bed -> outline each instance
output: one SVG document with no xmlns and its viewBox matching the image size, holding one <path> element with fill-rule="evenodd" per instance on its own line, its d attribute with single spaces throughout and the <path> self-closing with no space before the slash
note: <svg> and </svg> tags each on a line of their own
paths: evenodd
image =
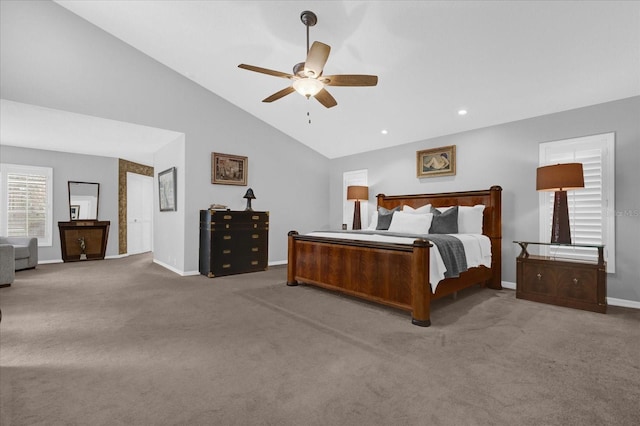
<svg viewBox="0 0 640 426">
<path fill-rule="evenodd" d="M 377 195 L 377 207 L 389 210 L 405 206 L 416 209 L 429 204 L 435 208 L 454 206 L 470 207 L 483 205 L 482 218 L 482 233 L 490 242 L 490 266 L 471 267 L 457 276 L 445 278 L 434 285 L 429 283 L 432 242 L 425 238 L 417 238 L 408 244 L 388 241 L 371 241 L 353 238 L 343 235 L 332 237 L 315 233 L 303 234 L 291 230 L 288 235 L 288 259 L 287 286 L 294 286 L 304 283 L 411 312 L 413 324 L 425 327 L 430 326 L 430 301 L 446 296 L 475 285 L 480 285 L 495 289 L 501 289 L 501 245 L 502 241 L 501 220 L 501 186 L 493 186 L 486 190 L 415 195 Z"/>
</svg>

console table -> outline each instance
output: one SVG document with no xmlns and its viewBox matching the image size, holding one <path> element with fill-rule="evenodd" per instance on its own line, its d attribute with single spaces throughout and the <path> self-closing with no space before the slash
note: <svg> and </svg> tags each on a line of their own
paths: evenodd
<svg viewBox="0 0 640 426">
<path fill-rule="evenodd" d="M 606 263 L 604 259 L 604 245 L 564 244 L 518 241 L 513 241 L 520 245 L 521 251 L 517 259 L 516 298 L 602 313 L 606 313 Z M 598 253 L 598 260 L 591 262 L 587 260 L 581 260 L 551 256 L 531 255 L 527 252 L 528 245 L 559 246 L 589 248 L 596 249 Z"/>
<path fill-rule="evenodd" d="M 110 222 L 111 221 L 81 220 L 66 222 L 58 222 L 61 242 L 62 258 L 64 262 L 104 259 L 106 251 Z"/>
</svg>

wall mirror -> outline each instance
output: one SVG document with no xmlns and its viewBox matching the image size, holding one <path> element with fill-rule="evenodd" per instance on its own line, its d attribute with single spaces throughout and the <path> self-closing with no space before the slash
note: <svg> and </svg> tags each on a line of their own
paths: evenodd
<svg viewBox="0 0 640 426">
<path fill-rule="evenodd" d="M 70 216 L 71 220 L 98 220 L 99 189 L 100 183 L 68 181 Z"/>
</svg>

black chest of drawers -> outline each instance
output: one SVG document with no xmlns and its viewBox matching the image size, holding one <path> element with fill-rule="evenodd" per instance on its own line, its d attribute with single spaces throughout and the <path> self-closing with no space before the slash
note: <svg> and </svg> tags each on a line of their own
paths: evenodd
<svg viewBox="0 0 640 426">
<path fill-rule="evenodd" d="M 200 210 L 200 228 L 199 269 L 201 274 L 211 278 L 220 276 L 266 270 L 268 266 L 268 244 L 269 212 L 218 210 Z"/>
</svg>

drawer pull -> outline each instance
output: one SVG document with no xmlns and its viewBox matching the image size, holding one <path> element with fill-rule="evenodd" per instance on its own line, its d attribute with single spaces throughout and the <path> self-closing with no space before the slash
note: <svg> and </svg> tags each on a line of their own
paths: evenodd
<svg viewBox="0 0 640 426">
<path fill-rule="evenodd" d="M 253 217 L 252 215 L 252 220 L 259 220 L 259 216 L 255 215 Z"/>
<path fill-rule="evenodd" d="M 222 267 L 224 269 L 230 268 L 231 266 L 231 264 L 223 264 Z"/>
<path fill-rule="evenodd" d="M 252 238 L 255 239 L 261 238 L 260 237 L 260 235 L 258 234 L 252 234 Z"/>
<path fill-rule="evenodd" d="M 575 285 L 577 285 L 579 281 L 577 278 L 573 278 L 573 280 L 572 280 Z"/>
<path fill-rule="evenodd" d="M 223 249 L 223 254 L 230 254 L 231 252 L 231 250 L 229 249 L 225 249 L 224 251 Z"/>
<path fill-rule="evenodd" d="M 226 220 L 230 220 L 232 219 L 232 215 L 225 215 L 222 217 Z"/>
<path fill-rule="evenodd" d="M 259 251 L 258 247 L 252 247 L 251 251 L 253 252 L 257 252 Z"/>
<path fill-rule="evenodd" d="M 536 276 L 538 280 L 541 280 L 542 276 L 539 272 Z"/>
<path fill-rule="evenodd" d="M 252 260 L 251 265 L 255 265 L 254 266 L 258 264 L 258 261 L 253 261 Z"/>
<path fill-rule="evenodd" d="M 227 229 L 229 229 L 230 225 L 228 224 L 226 224 L 225 227 Z"/>
<path fill-rule="evenodd" d="M 231 235 L 224 235 L 223 238 L 225 240 L 229 240 L 231 239 Z"/>
</svg>

